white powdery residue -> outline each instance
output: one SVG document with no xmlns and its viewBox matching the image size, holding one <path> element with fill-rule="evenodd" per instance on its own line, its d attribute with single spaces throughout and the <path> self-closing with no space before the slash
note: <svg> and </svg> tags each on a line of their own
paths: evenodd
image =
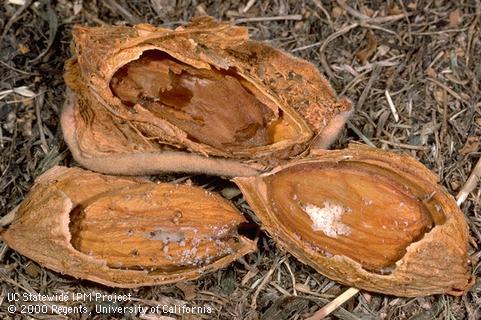
<svg viewBox="0 0 481 320">
<path fill-rule="evenodd" d="M 313 231 L 321 231 L 329 237 L 333 238 L 337 238 L 338 235 L 349 235 L 351 232 L 351 228 L 343 223 L 341 219 L 342 215 L 347 211 L 341 206 L 327 201 L 324 202 L 324 207 L 322 208 L 312 204 L 307 204 L 302 206 L 303 210 L 307 213 L 313 222 L 312 227 Z"/>
<path fill-rule="evenodd" d="M 373 201 L 368 199 L 363 199 L 364 204 L 367 206 L 369 206 L 373 204 Z"/>
</svg>

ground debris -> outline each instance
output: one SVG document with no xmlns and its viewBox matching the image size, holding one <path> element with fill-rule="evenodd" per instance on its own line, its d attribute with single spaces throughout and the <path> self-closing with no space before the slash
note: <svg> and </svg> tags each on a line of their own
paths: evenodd
<svg viewBox="0 0 481 320">
<path fill-rule="evenodd" d="M 356 111 L 334 148 L 346 147 L 348 143 L 361 141 L 387 150 L 409 153 L 437 173 L 442 184 L 452 193 L 465 184 L 479 157 L 479 138 L 481 134 L 480 84 L 481 78 L 481 49 L 480 6 L 473 1 L 461 2 L 442 0 L 426 3 L 419 0 L 389 2 L 360 0 L 356 1 L 287 0 L 275 1 L 214 1 L 204 2 L 181 0 L 122 1 L 47 1 L 26 1 L 6 1 L 0 8 L 0 140 L 0 216 L 4 216 L 22 200 L 37 176 L 55 164 L 76 166 L 62 138 L 58 119 L 64 99 L 63 64 L 70 55 L 71 28 L 76 24 L 98 25 L 109 24 L 119 25 L 145 22 L 170 28 L 181 26 L 195 15 L 208 14 L 220 19 L 234 21 L 249 28 L 253 39 L 263 41 L 317 64 L 338 92 L 351 99 L 356 106 Z M 132 294 L 135 299 L 125 305 L 139 303 L 144 306 L 171 305 L 212 306 L 212 313 L 194 315 L 201 319 L 300 319 L 322 307 L 344 288 L 291 258 L 289 264 L 298 284 L 308 284 L 306 292 L 297 291 L 298 296 L 286 296 L 278 290 L 293 294 L 291 276 L 286 268 L 275 268 L 257 294 L 257 301 L 266 301 L 251 310 L 252 296 L 272 266 L 283 254 L 265 234 L 259 234 L 259 252 L 246 256 L 244 263 L 232 263 L 228 272 L 221 270 L 190 283 L 197 295 L 189 302 L 186 293 L 173 286 L 146 287 L 140 290 L 110 289 L 79 281 L 42 268 L 37 277 L 23 267 L 0 269 L 1 292 L 43 292 L 48 295 L 61 291 L 67 293 L 92 292 Z M 481 287 L 478 283 L 463 299 L 441 295 L 409 299 L 372 294 L 369 301 L 360 294 L 333 314 L 338 319 L 480 319 Z M 184 181 L 190 178 L 193 183 L 236 199 L 237 207 L 249 216 L 249 208 L 228 182 L 216 177 L 170 174 L 151 178 L 157 181 Z M 481 248 L 480 183 L 467 197 L 462 208 L 470 223 L 473 241 Z M 29 260 L 0 243 L 0 266 L 26 266 Z M 44 152 L 39 125 L 35 116 L 34 99 L 42 87 L 46 88 L 41 113 L 41 126 L 48 151 Z M 472 248 L 475 276 L 480 276 L 481 250 Z M 123 314 L 97 314 L 94 319 L 125 319 Z M 6 298 L 0 304 L 0 319 L 8 319 Z M 387 90 L 400 120 L 396 122 L 386 97 Z M 360 63 L 356 53 L 367 44 L 368 54 Z M 369 46 L 370 33 L 378 44 Z M 222 288 L 227 276 L 229 283 L 227 292 Z M 96 304 L 88 301 L 87 306 L 92 309 Z M 179 317 L 174 314 L 163 314 L 171 318 Z"/>
</svg>

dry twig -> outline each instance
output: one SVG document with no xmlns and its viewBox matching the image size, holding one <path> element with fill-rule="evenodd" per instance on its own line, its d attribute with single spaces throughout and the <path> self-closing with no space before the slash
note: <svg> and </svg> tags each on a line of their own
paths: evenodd
<svg viewBox="0 0 481 320">
<path fill-rule="evenodd" d="M 235 20 L 234 23 L 239 24 L 237 23 L 254 22 L 277 21 L 288 20 L 294 20 L 299 21 L 297 20 L 302 20 L 302 15 L 296 14 L 292 15 L 277 16 L 261 17 L 241 18 Z"/>
<path fill-rule="evenodd" d="M 338 308 L 343 304 L 354 296 L 359 292 L 359 289 L 351 287 L 345 291 L 340 295 L 315 313 L 310 317 L 305 320 L 319 320 L 323 319 Z"/>
<path fill-rule="evenodd" d="M 466 200 L 468 196 L 475 188 L 481 178 L 481 157 L 480 160 L 479 158 L 475 167 L 471 173 L 468 179 L 464 185 L 461 189 L 456 197 L 457 203 L 459 206 Z"/>
</svg>

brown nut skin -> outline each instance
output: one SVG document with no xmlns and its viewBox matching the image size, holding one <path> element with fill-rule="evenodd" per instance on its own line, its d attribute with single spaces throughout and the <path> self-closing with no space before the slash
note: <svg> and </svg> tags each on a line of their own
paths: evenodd
<svg viewBox="0 0 481 320">
<path fill-rule="evenodd" d="M 246 199 L 265 229 L 281 248 L 324 275 L 343 284 L 385 294 L 410 297 L 445 293 L 458 296 L 466 292 L 474 282 L 467 252 L 468 244 L 468 226 L 453 197 L 437 184 L 437 177 L 420 163 L 411 157 L 362 146 L 352 145 L 344 150 L 316 151 L 310 157 L 278 167 L 269 172 L 256 177 L 240 177 L 233 180 L 240 188 Z M 316 230 L 310 216 L 315 208 L 323 215 L 320 219 L 320 227 Z"/>
<path fill-rule="evenodd" d="M 227 200 L 200 188 L 186 185 L 158 184 L 142 179 L 107 176 L 77 168 L 54 167 L 39 177 L 32 189 L 18 208 L 12 223 L 8 228 L 0 233 L 1 238 L 8 246 L 45 267 L 64 274 L 114 287 L 129 288 L 170 283 L 198 278 L 204 274 L 224 267 L 240 257 L 256 250 L 256 242 L 237 234 L 237 227 L 246 220 Z"/>
<path fill-rule="evenodd" d="M 86 168 L 103 173 L 133 175 L 178 171 L 215 174 L 229 176 L 251 176 L 260 171 L 278 164 L 282 160 L 300 154 L 308 148 L 327 148 L 337 136 L 352 111 L 350 102 L 346 99 L 338 100 L 329 84 L 312 64 L 261 43 L 249 40 L 246 28 L 218 22 L 209 17 L 201 17 L 193 20 L 189 25 L 172 30 L 159 28 L 144 24 L 134 26 L 76 27 L 73 32 L 74 39 L 73 44 L 74 57 L 67 62 L 65 68 L 65 80 L 69 89 L 61 120 L 65 139 L 75 159 Z M 241 147 L 221 144 L 215 145 L 216 139 L 211 139 L 209 144 L 193 138 L 202 128 L 188 130 L 155 113 L 159 106 L 149 108 L 145 99 L 135 100 L 140 96 L 130 95 L 135 101 L 130 105 L 116 93 L 117 84 L 123 85 L 129 81 L 118 78 L 122 72 L 130 76 L 139 61 L 154 53 L 176 64 L 170 71 L 170 77 L 180 77 L 184 71 L 174 71 L 180 66 L 189 72 L 210 78 L 214 74 L 221 78 L 226 77 L 218 83 L 225 83 L 224 96 L 228 89 L 240 83 L 245 91 L 258 100 L 265 115 L 264 124 L 268 142 Z M 243 113 L 230 104 L 237 102 L 226 97 L 229 107 L 239 112 L 239 117 L 245 117 L 252 112 Z M 228 125 L 236 126 L 231 113 L 226 111 L 229 118 Z M 166 84 L 162 92 L 172 90 L 172 86 Z M 145 60 L 154 65 L 159 61 Z M 154 89 L 146 83 L 147 91 Z M 231 131 L 222 134 L 235 136 Z"/>
</svg>

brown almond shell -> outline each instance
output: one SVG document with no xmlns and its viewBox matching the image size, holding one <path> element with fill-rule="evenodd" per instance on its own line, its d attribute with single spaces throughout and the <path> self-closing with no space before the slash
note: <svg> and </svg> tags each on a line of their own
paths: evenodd
<svg viewBox="0 0 481 320">
<path fill-rule="evenodd" d="M 348 149 L 328 151 L 316 151 L 309 157 L 275 168 L 270 172 L 254 177 L 240 177 L 234 179 L 264 228 L 281 248 L 324 275 L 343 284 L 375 292 L 406 297 L 446 293 L 453 295 L 460 295 L 467 291 L 474 282 L 467 252 L 468 244 L 468 229 L 466 221 L 452 196 L 437 184 L 437 177 L 419 162 L 408 156 L 352 144 Z"/>
<path fill-rule="evenodd" d="M 325 148 L 334 140 L 351 112 L 351 103 L 345 99 L 338 100 L 329 84 L 312 64 L 261 43 L 248 39 L 247 28 L 218 22 L 209 17 L 195 18 L 189 25 L 172 30 L 144 24 L 134 26 L 76 27 L 73 32 L 73 50 L 75 55 L 65 65 L 65 80 L 69 88 L 62 118 L 64 135 L 75 159 L 85 167 L 98 172 L 132 175 L 174 171 L 200 172 L 232 176 L 248 176 L 306 150 L 310 146 Z M 213 100 L 210 111 L 202 111 L 198 104 L 208 104 Z M 154 68 L 159 76 L 147 78 Z M 235 145 L 244 138 L 247 142 L 243 145 Z"/>
<path fill-rule="evenodd" d="M 237 233 L 238 226 L 245 222 L 245 218 L 226 200 L 199 187 L 162 183 L 158 184 L 142 179 L 107 176 L 76 168 L 54 167 L 39 177 L 31 190 L 17 210 L 14 221 L 1 235 L 8 246 L 25 256 L 52 270 L 78 278 L 89 280 L 110 286 L 127 288 L 170 283 L 198 278 L 204 274 L 224 267 L 240 257 L 256 250 L 255 242 Z"/>
</svg>

